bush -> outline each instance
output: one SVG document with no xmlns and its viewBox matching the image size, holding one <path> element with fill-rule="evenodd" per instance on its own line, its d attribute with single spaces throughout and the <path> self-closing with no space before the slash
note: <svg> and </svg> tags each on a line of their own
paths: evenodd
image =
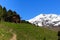
<svg viewBox="0 0 60 40">
<path fill-rule="evenodd" d="M 58 36 L 60 36 L 60 31 L 58 31 Z"/>
<path fill-rule="evenodd" d="M 30 24 L 28 21 L 22 20 L 21 19 L 21 23 L 29 23 Z"/>
<path fill-rule="evenodd" d="M 58 40 L 60 40 L 60 31 L 58 31 Z"/>
</svg>

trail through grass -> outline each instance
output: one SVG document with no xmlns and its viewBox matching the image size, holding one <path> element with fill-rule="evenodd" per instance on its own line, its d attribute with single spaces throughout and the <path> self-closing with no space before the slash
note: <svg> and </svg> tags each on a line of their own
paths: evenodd
<svg viewBox="0 0 60 40">
<path fill-rule="evenodd" d="M 1 22 L 3 23 L 0 23 L 1 24 L 0 28 L 1 26 L 0 31 L 1 35 L 0 33 L 0 39 L 3 40 L 3 39 L 6 40 L 11 39 L 13 36 L 14 33 L 16 37 L 16 40 L 44 40 L 44 38 L 47 40 L 57 40 L 57 32 L 44 28 L 40 27 L 37 27 L 34 25 L 23 23 L 18 24 L 6 22 Z M 10 29 L 14 30 L 12 31 L 13 33 L 13 35 L 10 31 L 9 33 L 9 29 L 11 31 Z M 3 28 L 2 26 L 3 24 Z M 2 37 L 2 35 L 3 35 L 3 36 Z M 5 36 L 4 37 L 4 35 L 5 35 Z"/>
</svg>

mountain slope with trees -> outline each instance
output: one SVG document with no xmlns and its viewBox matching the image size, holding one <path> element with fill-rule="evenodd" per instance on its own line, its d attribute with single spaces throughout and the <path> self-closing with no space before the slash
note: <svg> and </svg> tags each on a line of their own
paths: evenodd
<svg viewBox="0 0 60 40">
<path fill-rule="evenodd" d="M 39 27 L 29 23 L 29 22 L 25 20 L 21 20 L 20 14 L 19 16 L 16 12 L 9 9 L 7 12 L 7 10 L 4 6 L 3 8 L 0 4 L 0 40 L 57 40 L 57 32 L 52 30 L 50 30 L 46 28 Z"/>
</svg>

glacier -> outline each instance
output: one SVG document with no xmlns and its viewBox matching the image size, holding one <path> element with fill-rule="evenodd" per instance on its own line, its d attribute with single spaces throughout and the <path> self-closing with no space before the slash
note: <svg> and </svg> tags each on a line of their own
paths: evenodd
<svg viewBox="0 0 60 40">
<path fill-rule="evenodd" d="M 54 14 L 41 14 L 37 15 L 37 16 L 33 18 L 28 20 L 28 22 L 32 23 L 30 24 L 35 24 L 37 26 L 60 26 L 60 15 Z"/>
</svg>

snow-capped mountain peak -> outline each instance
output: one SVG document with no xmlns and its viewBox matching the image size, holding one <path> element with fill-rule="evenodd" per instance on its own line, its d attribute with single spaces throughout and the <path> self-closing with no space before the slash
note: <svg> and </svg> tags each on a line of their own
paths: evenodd
<svg viewBox="0 0 60 40">
<path fill-rule="evenodd" d="M 60 15 L 54 14 L 41 14 L 29 20 L 28 21 L 33 24 L 40 26 L 59 26 L 60 24 Z"/>
</svg>

